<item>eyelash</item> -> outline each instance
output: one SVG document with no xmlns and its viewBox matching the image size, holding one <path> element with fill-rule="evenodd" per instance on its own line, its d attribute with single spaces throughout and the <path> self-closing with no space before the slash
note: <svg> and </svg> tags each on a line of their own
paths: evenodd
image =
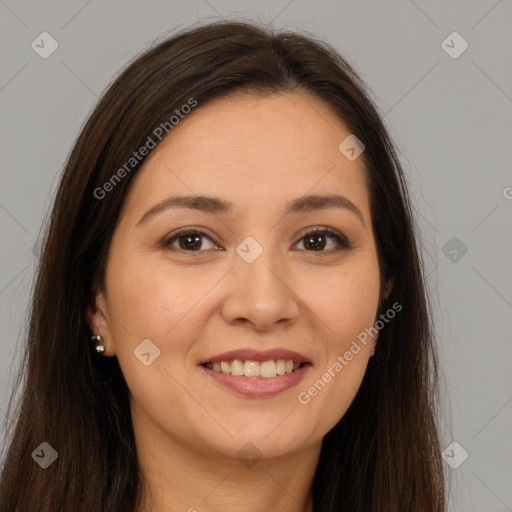
<svg viewBox="0 0 512 512">
<path fill-rule="evenodd" d="M 353 245 L 348 241 L 346 237 L 327 227 L 319 226 L 302 235 L 298 243 L 307 238 L 322 235 L 332 239 L 338 244 L 339 248 L 328 250 L 316 251 L 303 249 L 305 252 L 309 252 L 315 254 L 332 254 L 344 250 L 353 248 Z M 198 235 L 203 236 L 211 240 L 215 245 L 219 245 L 211 236 L 204 231 L 198 228 L 185 227 L 180 229 L 163 240 L 161 244 L 163 248 L 186 253 L 192 253 L 209 252 L 204 250 L 193 251 L 189 251 L 178 248 L 170 247 L 173 242 L 183 235 Z"/>
</svg>

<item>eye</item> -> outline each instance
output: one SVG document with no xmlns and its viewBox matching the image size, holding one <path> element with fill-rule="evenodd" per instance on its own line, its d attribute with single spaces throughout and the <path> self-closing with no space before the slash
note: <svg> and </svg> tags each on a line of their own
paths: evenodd
<svg viewBox="0 0 512 512">
<path fill-rule="evenodd" d="M 162 247 L 167 248 L 171 248 L 175 250 L 182 250 L 188 252 L 199 252 L 203 245 L 201 242 L 201 238 L 205 237 L 213 243 L 212 238 L 202 230 L 193 228 L 182 228 L 167 238 L 162 241 Z M 174 241 L 178 242 L 179 247 L 174 246 Z"/>
<path fill-rule="evenodd" d="M 309 231 L 304 234 L 296 245 L 304 244 L 306 252 L 327 253 L 331 253 L 346 249 L 352 248 L 352 246 L 345 236 L 327 227 L 318 226 L 314 229 Z M 161 242 L 162 247 L 183 252 L 202 252 L 213 249 L 212 247 L 204 249 L 202 239 L 205 238 L 211 242 L 214 248 L 219 248 L 211 237 L 201 229 L 185 227 L 172 234 Z M 326 239 L 334 243 L 334 249 L 324 250 L 327 244 Z M 177 241 L 178 246 L 174 245 Z"/>
<path fill-rule="evenodd" d="M 300 240 L 306 248 L 311 248 L 313 249 L 306 252 L 321 252 L 332 253 L 344 249 L 348 249 L 352 247 L 346 237 L 341 234 L 326 227 L 319 227 L 304 234 Z M 334 250 L 322 250 L 326 247 L 326 242 L 321 240 L 326 238 L 335 242 L 335 246 Z"/>
</svg>

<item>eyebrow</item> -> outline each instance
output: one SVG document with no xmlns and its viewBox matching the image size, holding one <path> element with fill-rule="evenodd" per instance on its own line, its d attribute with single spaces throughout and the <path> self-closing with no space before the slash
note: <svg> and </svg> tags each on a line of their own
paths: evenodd
<svg viewBox="0 0 512 512">
<path fill-rule="evenodd" d="M 216 197 L 197 195 L 180 195 L 170 197 L 163 200 L 156 204 L 144 213 L 137 225 L 145 223 L 158 214 L 166 210 L 171 209 L 183 208 L 213 214 L 232 214 L 233 210 L 233 204 L 229 202 Z M 295 213 L 299 213 L 322 210 L 330 208 L 337 208 L 347 210 L 355 214 L 365 227 L 364 218 L 359 208 L 351 201 L 347 198 L 343 196 L 335 194 L 328 195 L 309 195 L 293 200 L 286 205 L 285 214 Z"/>
</svg>

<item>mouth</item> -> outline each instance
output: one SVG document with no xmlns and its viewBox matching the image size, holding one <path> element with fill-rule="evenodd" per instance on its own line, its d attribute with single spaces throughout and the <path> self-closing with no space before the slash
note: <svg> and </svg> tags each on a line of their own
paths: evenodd
<svg viewBox="0 0 512 512">
<path fill-rule="evenodd" d="M 251 350 L 242 350 L 222 354 L 200 362 L 199 366 L 203 368 L 205 372 L 219 384 L 245 396 L 254 397 L 263 397 L 275 395 L 297 385 L 302 379 L 312 364 L 306 357 L 301 354 L 286 350 L 275 350 L 262 352 Z"/>
</svg>

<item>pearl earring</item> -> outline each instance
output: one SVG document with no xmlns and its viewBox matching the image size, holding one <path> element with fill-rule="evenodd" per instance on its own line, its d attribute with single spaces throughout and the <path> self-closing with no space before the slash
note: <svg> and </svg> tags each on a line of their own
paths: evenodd
<svg viewBox="0 0 512 512">
<path fill-rule="evenodd" d="M 102 353 L 105 351 L 105 347 L 103 343 L 103 341 L 100 335 L 99 334 L 91 337 L 91 342 L 92 340 L 95 344 L 95 349 L 98 353 Z"/>
</svg>

